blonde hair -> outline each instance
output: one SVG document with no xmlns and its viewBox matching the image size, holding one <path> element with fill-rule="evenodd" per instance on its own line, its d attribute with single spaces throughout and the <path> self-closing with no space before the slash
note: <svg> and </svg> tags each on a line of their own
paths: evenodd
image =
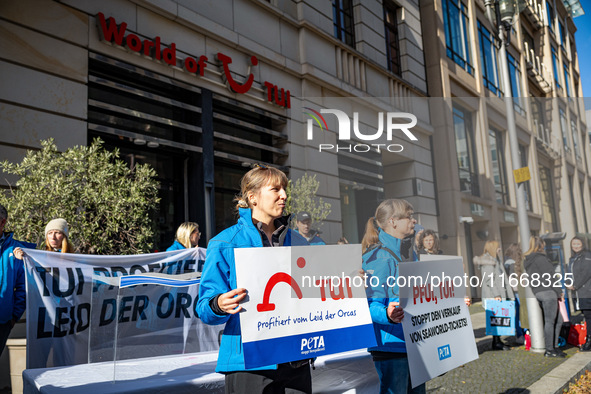
<svg viewBox="0 0 591 394">
<path fill-rule="evenodd" d="M 246 173 L 242 178 L 240 184 L 241 192 L 233 199 L 236 203 L 236 209 L 243 208 L 252 208 L 251 202 L 249 200 L 249 194 L 255 194 L 259 192 L 261 188 L 269 184 L 280 186 L 286 189 L 288 184 L 287 176 L 281 171 L 275 168 L 259 165 Z"/>
<path fill-rule="evenodd" d="M 188 249 L 192 247 L 190 237 L 195 230 L 199 230 L 199 225 L 194 222 L 183 222 L 178 228 L 175 235 L 175 239 L 180 243 L 186 248 Z"/>
<path fill-rule="evenodd" d="M 494 240 L 490 240 L 492 241 L 487 241 L 484 246 L 483 254 L 487 253 L 491 256 L 497 258 L 497 252 L 500 246 L 498 241 Z"/>
<path fill-rule="evenodd" d="M 545 253 L 545 243 L 540 237 L 536 236 L 532 236 L 530 239 L 529 244 L 529 249 L 524 253 L 526 256 L 531 254 L 534 253 Z"/>
<path fill-rule="evenodd" d="M 74 253 L 75 249 L 71 242 L 69 240 L 67 235 L 61 231 L 60 231 L 64 236 L 61 247 L 61 253 Z M 54 251 L 54 250 L 50 245 L 46 235 L 45 242 L 45 250 L 48 251 Z"/>
<path fill-rule="evenodd" d="M 362 240 L 362 251 L 364 253 L 372 245 L 380 243 L 378 229 L 383 229 L 387 224 L 390 218 L 401 219 L 411 214 L 414 210 L 412 206 L 408 201 L 401 199 L 389 199 L 383 201 L 376 209 L 374 217 L 369 218 L 367 222 L 364 236 Z"/>
</svg>

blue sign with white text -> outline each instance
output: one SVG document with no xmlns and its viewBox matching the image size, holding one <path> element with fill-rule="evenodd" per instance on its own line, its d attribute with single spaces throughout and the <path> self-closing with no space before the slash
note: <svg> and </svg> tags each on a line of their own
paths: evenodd
<svg viewBox="0 0 591 394">
<path fill-rule="evenodd" d="M 443 360 L 451 357 L 451 354 L 450 345 L 448 344 L 437 348 L 439 360 Z"/>
</svg>

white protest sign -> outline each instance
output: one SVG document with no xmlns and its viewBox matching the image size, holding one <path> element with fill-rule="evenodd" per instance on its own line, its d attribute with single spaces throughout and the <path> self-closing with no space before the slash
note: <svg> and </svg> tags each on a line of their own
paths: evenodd
<svg viewBox="0 0 591 394">
<path fill-rule="evenodd" d="M 464 303 L 465 287 L 465 277 L 461 258 L 454 256 L 441 257 L 428 261 L 400 263 L 399 267 L 400 279 L 400 300 L 405 316 L 402 321 L 411 377 L 412 386 L 415 387 L 445 372 L 478 358 L 478 354 L 468 308 Z"/>
<path fill-rule="evenodd" d="M 376 344 L 374 331 L 365 293 L 364 279 L 358 274 L 361 264 L 361 245 L 332 245 L 328 246 L 277 247 L 269 248 L 243 248 L 235 249 L 237 288 L 247 288 L 248 296 L 242 305 L 245 310 L 239 313 L 246 367 L 251 368 L 317 357 L 323 355 L 370 347 Z"/>
</svg>

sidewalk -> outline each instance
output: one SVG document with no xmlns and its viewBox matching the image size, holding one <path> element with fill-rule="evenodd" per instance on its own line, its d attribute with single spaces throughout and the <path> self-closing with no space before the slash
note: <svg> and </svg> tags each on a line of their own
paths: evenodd
<svg viewBox="0 0 591 394">
<path fill-rule="evenodd" d="M 427 393 L 434 393 L 466 392 L 475 393 L 558 393 L 568 386 L 569 382 L 573 381 L 586 369 L 591 369 L 591 352 L 582 353 L 576 348 L 569 345 L 561 349 L 569 355 L 565 359 L 544 357 L 543 353 L 535 353 L 525 350 L 524 346 L 513 346 L 510 351 L 491 351 L 492 337 L 485 335 L 485 312 L 479 312 L 471 315 L 472 323 L 479 354 L 479 359 L 460 367 L 432 380 L 427 383 Z"/>
</svg>

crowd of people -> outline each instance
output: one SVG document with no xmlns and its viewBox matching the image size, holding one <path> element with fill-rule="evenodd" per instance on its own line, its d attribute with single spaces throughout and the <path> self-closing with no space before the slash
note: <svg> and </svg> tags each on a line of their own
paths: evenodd
<svg viewBox="0 0 591 394">
<path fill-rule="evenodd" d="M 241 340 L 239 313 L 242 309 L 241 303 L 248 295 L 247 289 L 237 288 L 233 252 L 234 248 L 309 245 L 325 245 L 317 230 L 312 229 L 312 217 L 309 212 L 299 212 L 295 218 L 295 230 L 290 227 L 290 215 L 285 215 L 287 176 L 279 170 L 261 165 L 250 170 L 243 176 L 236 202 L 238 222 L 209 240 L 205 263 L 198 268 L 202 273 L 196 312 L 205 324 L 225 324 L 220 346 L 216 371 L 225 374 L 226 393 L 277 392 L 311 393 L 312 389 L 310 368 L 312 359 L 306 359 L 250 370 L 246 368 Z M 398 276 L 398 263 L 406 261 L 417 261 L 420 254 L 435 255 L 442 254 L 436 232 L 429 229 L 419 229 L 412 205 L 403 199 L 389 199 L 380 203 L 372 217 L 368 219 L 362 241 L 362 270 L 381 279 Z M 369 349 L 379 378 L 381 393 L 425 393 L 425 383 L 412 389 L 402 325 L 404 314 L 399 302 L 399 290 L 396 286 L 367 286 L 366 292 L 377 344 Z M 520 284 L 510 287 L 508 277 L 514 274 L 554 274 L 554 266 L 546 255 L 544 241 L 538 237 L 531 237 L 528 252 L 522 254 L 519 244 L 511 244 L 503 254 L 498 241 L 486 241 L 482 255 L 474 257 L 474 263 L 486 279 L 482 286 L 483 307 L 491 300 L 515 299 L 517 305 L 517 338 L 524 338 L 522 327 L 527 327 L 527 317 L 518 303 L 525 298 Z M 6 209 L 0 205 L 0 249 L 2 280 L 0 284 L 0 351 L 4 346 L 10 331 L 25 309 L 25 277 L 23 265 L 23 249 L 37 247 L 33 244 L 15 240 L 12 234 L 4 231 L 8 216 Z M 557 345 L 562 320 L 558 305 L 563 295 L 561 290 L 542 283 L 531 288 L 543 311 L 546 357 L 565 357 Z M 576 237 L 570 242 L 571 256 L 568 267 L 574 278 L 571 288 L 578 300 L 577 305 L 587 320 L 591 318 L 591 253 L 585 247 L 582 239 Z M 57 217 L 46 224 L 43 248 L 51 253 L 74 253 L 66 220 Z M 197 247 L 201 235 L 197 222 L 181 223 L 169 251 Z M 508 346 L 497 336 L 493 336 L 492 350 L 507 350 Z M 591 334 L 581 350 L 591 350 Z M 491 280 L 504 275 L 507 281 Z M 344 236 L 337 244 L 348 244 Z"/>
</svg>

